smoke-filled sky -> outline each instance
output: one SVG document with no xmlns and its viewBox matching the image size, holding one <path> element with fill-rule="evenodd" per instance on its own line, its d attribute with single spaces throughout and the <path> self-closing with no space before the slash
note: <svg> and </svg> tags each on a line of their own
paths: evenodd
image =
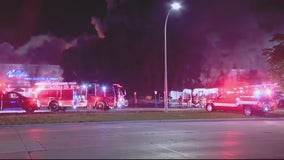
<svg viewBox="0 0 284 160">
<path fill-rule="evenodd" d="M 141 57 L 141 49 L 136 47 L 140 47 L 151 56 L 155 55 L 161 58 L 157 64 L 162 66 L 163 46 L 164 34 L 163 36 L 164 23 L 169 7 L 170 0 L 57 0 L 2 0 L 0 7 L 0 49 L 1 63 L 6 62 L 12 63 L 17 61 L 10 60 L 20 55 L 31 62 L 34 62 L 37 58 L 44 63 L 56 64 L 63 53 L 70 48 L 78 45 L 78 39 L 84 37 L 84 41 L 93 40 L 96 38 L 100 41 L 113 38 L 111 42 L 119 44 L 126 41 L 131 43 L 138 42 L 142 45 L 129 45 L 128 47 L 132 49 L 130 53 L 132 57 Z M 169 66 L 179 62 L 186 68 L 187 63 L 195 63 L 195 57 L 203 57 L 197 61 L 203 64 L 196 65 L 204 69 L 209 68 L 226 69 L 236 68 L 255 69 L 265 69 L 267 66 L 261 55 L 262 49 L 272 46 L 269 41 L 275 33 L 284 33 L 284 0 L 182 0 L 183 9 L 177 12 L 172 11 L 169 17 L 167 30 L 168 38 Z M 140 65 L 152 65 L 150 61 L 145 61 Z M 132 62 L 129 56 L 124 58 Z M 51 54 L 55 58 L 49 58 Z M 113 34 L 118 32 L 122 32 L 119 34 Z M 118 67 L 109 65 L 108 67 Z M 128 72 L 127 74 L 137 74 Z M 144 57 L 146 60 L 150 57 Z M 103 41 L 106 43 L 111 41 Z M 192 65 L 188 68 L 192 69 Z"/>
<path fill-rule="evenodd" d="M 284 31 L 284 24 L 282 20 L 284 16 L 284 1 L 274 0 L 258 0 L 252 1 L 246 0 L 240 1 L 230 0 L 226 1 L 218 0 L 208 1 L 202 0 L 204 1 L 193 1 L 196 3 L 191 3 L 192 9 L 196 11 L 189 15 L 193 20 L 190 22 L 194 32 L 197 36 L 202 34 L 205 39 L 207 44 L 202 52 L 207 56 L 219 56 L 230 59 L 239 68 L 246 68 L 255 69 L 263 67 L 265 66 L 259 61 L 261 57 L 261 50 L 266 47 L 272 47 L 268 42 L 273 34 Z M 245 63 L 238 63 L 238 61 L 242 61 Z"/>
</svg>

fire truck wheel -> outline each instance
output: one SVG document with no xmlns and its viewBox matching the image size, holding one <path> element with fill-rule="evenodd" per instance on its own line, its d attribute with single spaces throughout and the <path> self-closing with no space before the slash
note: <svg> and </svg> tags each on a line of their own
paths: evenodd
<svg viewBox="0 0 284 160">
<path fill-rule="evenodd" d="M 103 110 L 107 110 L 107 108 L 108 108 L 104 102 L 100 101 L 96 103 L 96 108 L 99 109 Z"/>
<path fill-rule="evenodd" d="M 214 106 L 211 104 L 207 104 L 206 109 L 208 112 L 213 112 L 214 110 Z"/>
<path fill-rule="evenodd" d="M 244 106 L 243 111 L 244 115 L 248 116 L 252 116 L 252 114 L 253 112 L 251 107 L 249 106 Z"/>
<path fill-rule="evenodd" d="M 52 112 L 53 111 L 54 112 L 59 110 L 59 104 L 56 102 L 51 102 L 49 106 Z"/>
</svg>

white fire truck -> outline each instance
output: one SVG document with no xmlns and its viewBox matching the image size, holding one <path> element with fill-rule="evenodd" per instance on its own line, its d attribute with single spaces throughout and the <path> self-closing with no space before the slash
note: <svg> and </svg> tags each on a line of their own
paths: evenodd
<svg viewBox="0 0 284 160">
<path fill-rule="evenodd" d="M 88 84 L 80 85 L 75 82 L 39 82 L 35 84 L 35 94 L 40 103 L 41 108 L 47 108 L 54 112 L 56 111 L 69 109 L 75 109 L 79 107 L 91 107 L 97 109 L 101 109 L 106 110 L 110 108 L 123 106 L 127 106 L 129 102 L 125 99 L 125 95 L 122 91 L 123 87 L 117 84 L 113 84 L 112 87 L 108 88 L 106 86 L 102 86 L 98 84 Z"/>
<path fill-rule="evenodd" d="M 248 86 L 237 88 L 230 90 L 223 90 L 223 93 L 219 93 L 219 94 L 216 98 L 208 99 L 207 98 L 206 109 L 208 112 L 212 112 L 218 110 L 235 110 L 242 111 L 246 116 L 250 116 L 256 113 L 268 113 L 272 111 L 276 108 L 276 104 L 275 100 L 273 96 L 273 89 L 269 87 L 261 85 L 251 85 L 253 86 Z"/>
</svg>

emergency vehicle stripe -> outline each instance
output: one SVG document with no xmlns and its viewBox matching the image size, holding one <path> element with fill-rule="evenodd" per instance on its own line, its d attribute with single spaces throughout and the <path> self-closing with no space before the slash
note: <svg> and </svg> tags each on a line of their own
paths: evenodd
<svg viewBox="0 0 284 160">
<path fill-rule="evenodd" d="M 244 104 L 255 105 L 259 102 L 257 101 L 239 101 L 239 104 Z"/>
<path fill-rule="evenodd" d="M 236 107 L 239 105 L 235 103 L 214 103 L 215 106 L 220 106 L 224 107 L 222 106 L 227 107 Z"/>
</svg>

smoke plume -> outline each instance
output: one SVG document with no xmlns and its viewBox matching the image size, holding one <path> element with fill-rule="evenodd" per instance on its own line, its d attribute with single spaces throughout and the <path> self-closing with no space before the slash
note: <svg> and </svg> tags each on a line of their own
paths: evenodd
<svg viewBox="0 0 284 160">
<path fill-rule="evenodd" d="M 103 32 L 103 27 L 102 23 L 100 19 L 94 16 L 92 17 L 91 18 L 91 23 L 94 27 L 97 32 L 99 38 L 103 38 L 101 39 L 105 38 L 104 31 Z"/>
</svg>

